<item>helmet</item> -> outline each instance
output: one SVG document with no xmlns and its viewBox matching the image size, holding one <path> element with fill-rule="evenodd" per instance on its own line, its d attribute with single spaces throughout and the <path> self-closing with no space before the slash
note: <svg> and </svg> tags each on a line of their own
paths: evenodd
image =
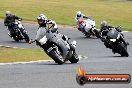
<svg viewBox="0 0 132 88">
<path fill-rule="evenodd" d="M 6 16 L 10 16 L 12 13 L 10 11 L 6 11 L 5 14 Z"/>
<path fill-rule="evenodd" d="M 108 26 L 108 25 L 107 21 L 103 20 L 105 21 L 102 21 L 100 25 L 101 27 Z"/>
<path fill-rule="evenodd" d="M 44 14 L 40 14 L 37 18 L 37 20 L 47 20 L 47 18 Z"/>
<path fill-rule="evenodd" d="M 43 24 L 47 19 L 47 18 L 44 14 L 40 14 L 37 18 L 38 22 L 39 25 Z"/>
<path fill-rule="evenodd" d="M 79 17 L 83 16 L 82 15 L 81 11 L 78 11 L 76 16 Z"/>
</svg>

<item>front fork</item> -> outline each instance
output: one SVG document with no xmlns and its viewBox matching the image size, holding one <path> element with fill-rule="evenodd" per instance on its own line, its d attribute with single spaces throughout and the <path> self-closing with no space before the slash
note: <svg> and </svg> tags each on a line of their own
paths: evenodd
<svg viewBox="0 0 132 88">
<path fill-rule="evenodd" d="M 74 42 L 71 42 L 69 51 L 67 55 L 67 59 L 71 58 L 75 51 L 76 45 L 76 41 L 72 41 Z"/>
<path fill-rule="evenodd" d="M 97 38 L 100 38 L 101 37 L 98 30 L 94 27 L 93 29 L 92 27 L 92 31 Z"/>
</svg>

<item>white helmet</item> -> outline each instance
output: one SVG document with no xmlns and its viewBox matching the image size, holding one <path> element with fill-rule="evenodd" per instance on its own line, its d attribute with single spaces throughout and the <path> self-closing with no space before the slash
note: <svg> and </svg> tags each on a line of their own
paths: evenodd
<svg viewBox="0 0 132 88">
<path fill-rule="evenodd" d="M 6 16 L 10 16 L 12 13 L 10 11 L 6 11 L 5 14 Z"/>
<path fill-rule="evenodd" d="M 37 20 L 47 20 L 47 18 L 44 14 L 40 14 L 37 18 Z"/>
<path fill-rule="evenodd" d="M 81 11 L 78 11 L 76 15 L 77 17 L 81 17 L 82 15 Z"/>
</svg>

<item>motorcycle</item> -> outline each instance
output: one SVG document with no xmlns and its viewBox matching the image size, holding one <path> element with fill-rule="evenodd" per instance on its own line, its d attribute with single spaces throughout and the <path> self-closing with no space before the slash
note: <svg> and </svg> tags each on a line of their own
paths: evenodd
<svg viewBox="0 0 132 88">
<path fill-rule="evenodd" d="M 103 39 L 105 39 L 105 43 L 104 43 L 106 47 L 112 49 L 112 52 L 115 53 L 113 54 L 118 53 L 123 57 L 125 56 L 126 57 L 130 56 L 129 55 L 127 51 L 127 44 L 125 42 L 123 34 L 115 29 L 116 28 L 111 28 L 110 32 L 109 30 L 105 38 L 103 36 Z M 102 31 L 101 34 L 101 36 L 103 32 L 106 33 L 106 31 Z"/>
<path fill-rule="evenodd" d="M 77 25 L 80 30 L 84 35 L 85 36 L 88 38 L 92 36 L 97 36 L 95 37 L 100 38 L 99 32 L 96 28 L 95 23 L 95 21 L 89 18 L 86 20 L 79 19 Z"/>
<path fill-rule="evenodd" d="M 61 34 L 57 32 L 54 32 L 54 33 L 49 29 L 52 27 L 50 27 L 43 29 L 43 30 L 47 29 L 46 30 L 45 36 L 38 41 L 36 41 L 36 43 L 39 42 L 39 43 L 38 45 L 45 51 L 47 55 L 51 57 L 54 61 L 60 65 L 66 62 L 66 61 L 70 61 L 72 63 L 77 63 L 79 60 L 77 53 L 75 52 L 76 42 L 77 41 L 73 41 L 71 44 L 68 42 L 69 38 L 68 37 Z"/>
<path fill-rule="evenodd" d="M 13 29 L 13 33 L 9 34 L 8 35 L 16 41 L 18 42 L 19 41 L 24 39 L 26 42 L 30 42 L 28 41 L 30 40 L 28 34 L 27 36 L 27 32 L 24 27 L 21 23 L 21 21 L 17 20 L 19 21 L 14 21 L 16 22 L 12 25 L 14 25 Z"/>
</svg>

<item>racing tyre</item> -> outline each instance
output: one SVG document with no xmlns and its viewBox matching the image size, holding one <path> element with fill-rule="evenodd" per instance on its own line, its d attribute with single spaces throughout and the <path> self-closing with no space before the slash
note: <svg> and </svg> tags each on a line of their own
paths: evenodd
<svg viewBox="0 0 132 88">
<path fill-rule="evenodd" d="M 83 33 L 86 38 L 90 38 L 91 35 L 86 32 Z"/>
<path fill-rule="evenodd" d="M 17 42 L 19 42 L 19 39 L 15 36 L 13 36 L 13 39 Z"/>
<path fill-rule="evenodd" d="M 77 63 L 79 60 L 78 56 L 74 51 L 74 53 L 70 59 L 68 60 L 72 63 Z"/>
<path fill-rule="evenodd" d="M 23 33 L 24 38 L 27 43 L 28 43 L 30 39 L 29 40 L 29 36 L 25 33 Z"/>
<path fill-rule="evenodd" d="M 100 38 L 100 34 L 98 30 L 94 29 L 93 31 L 94 31 L 96 37 L 99 38 Z"/>
<path fill-rule="evenodd" d="M 122 42 L 121 44 L 120 42 L 119 47 L 121 49 L 120 53 L 122 57 L 128 57 L 129 55 L 127 51 L 127 47 L 126 49 L 125 46 Z"/>
<path fill-rule="evenodd" d="M 64 60 L 61 54 L 60 54 L 54 49 L 50 51 L 49 54 L 54 61 L 60 65 L 64 63 Z"/>
</svg>

